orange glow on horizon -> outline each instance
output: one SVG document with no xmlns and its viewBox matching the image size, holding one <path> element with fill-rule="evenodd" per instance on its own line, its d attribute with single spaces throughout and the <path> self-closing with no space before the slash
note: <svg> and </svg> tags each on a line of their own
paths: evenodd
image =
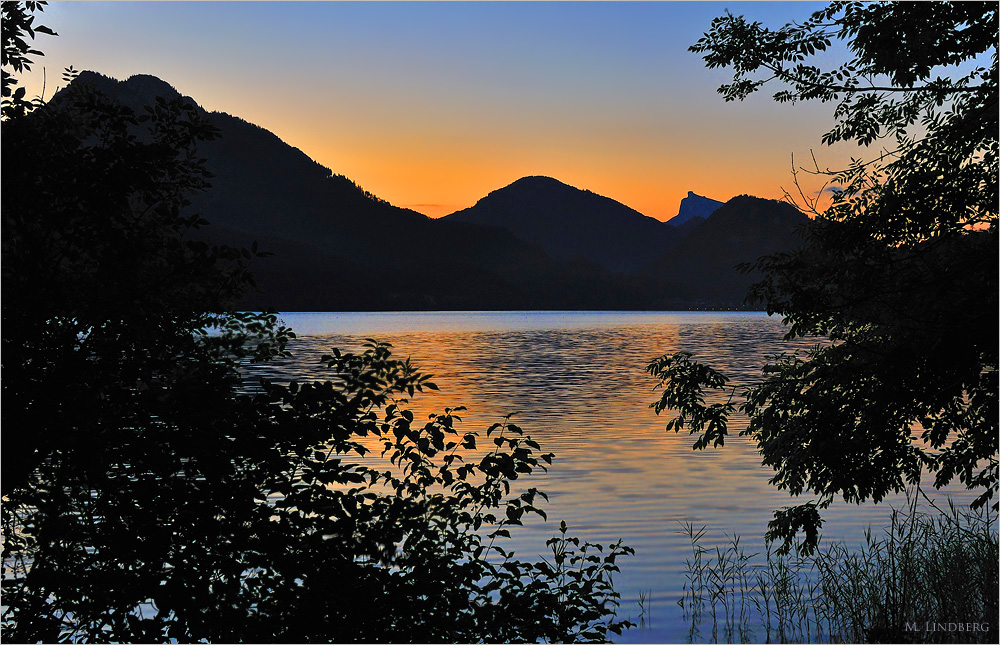
<svg viewBox="0 0 1000 645">
<path fill-rule="evenodd" d="M 474 205 L 478 200 L 526 175 L 542 175 L 614 199 L 654 219 L 670 220 L 689 191 L 724 202 L 741 193 L 779 200 L 786 188 L 795 195 L 790 160 L 807 159 L 813 147 L 821 166 L 843 167 L 850 155 L 820 146 L 820 138 L 832 123 L 832 106 L 776 104 L 764 93 L 740 103 L 725 103 L 715 89 L 729 78 L 686 51 L 721 10 L 706 3 L 407 3 L 390 9 L 373 3 L 53 3 L 42 16 L 61 36 L 36 43 L 46 53 L 23 83 L 30 97 L 42 91 L 42 69 L 48 67 L 48 98 L 59 83 L 55 71 L 69 65 L 123 79 L 138 73 L 156 75 L 209 110 L 223 111 L 263 127 L 323 165 L 390 203 L 437 218 Z M 282 35 L 296 62 L 264 54 L 259 39 L 275 37 L 276 24 L 288 30 Z M 794 3 L 751 7 L 776 19 L 799 15 Z M 191 46 L 178 49 L 175 34 L 185 28 Z M 562 29 L 569 19 L 577 29 Z"/>
<path fill-rule="evenodd" d="M 677 214 L 680 202 L 690 192 L 723 202 L 743 193 L 767 199 L 783 199 L 785 190 L 798 197 L 792 173 L 792 159 L 809 158 L 812 149 L 788 140 L 775 144 L 762 134 L 746 135 L 742 124 L 726 128 L 714 121 L 672 120 L 666 115 L 652 115 L 645 124 L 648 138 L 614 128 L 582 137 L 561 137 L 545 128 L 548 122 L 513 127 L 509 124 L 495 132 L 485 124 L 460 123 L 453 128 L 441 123 L 422 124 L 422 131 L 410 131 L 411 124 L 394 122 L 390 115 L 352 130 L 335 124 L 317 132 L 308 107 L 303 114 L 290 114 L 276 106 L 256 106 L 257 113 L 239 115 L 270 130 L 334 172 L 345 175 L 366 190 L 395 205 L 436 218 L 473 206 L 477 201 L 525 176 L 543 175 L 617 201 L 649 217 L 665 222 Z M 816 146 L 815 155 L 823 167 L 846 166 L 850 150 Z M 822 180 L 800 173 L 804 191 L 819 191 Z M 791 119 L 790 126 L 820 132 L 812 122 Z M 716 109 L 720 119 L 739 106 L 725 105 Z M 247 102 L 235 96 L 233 103 L 246 106 Z M 810 140 L 803 135 L 794 140 Z"/>
<path fill-rule="evenodd" d="M 786 189 L 793 197 L 799 198 L 789 169 L 782 181 L 775 181 L 773 168 L 748 169 L 737 177 L 721 174 L 703 174 L 696 169 L 686 168 L 676 160 L 664 160 L 663 167 L 656 169 L 645 167 L 639 159 L 632 168 L 588 168 L 578 164 L 550 160 L 536 164 L 509 159 L 497 160 L 494 166 L 479 158 L 456 157 L 429 159 L 424 163 L 414 162 L 409 156 L 399 159 L 363 154 L 351 159 L 341 151 L 310 151 L 306 141 L 295 145 L 337 174 L 346 175 L 364 189 L 397 206 L 414 210 L 435 219 L 473 206 L 477 201 L 525 176 L 549 176 L 571 186 L 613 199 L 647 216 L 666 222 L 676 215 L 681 201 L 690 192 L 722 202 L 743 194 L 769 199 L 783 200 Z M 819 181 L 802 186 L 806 190 L 819 190 Z M 821 201 L 824 207 L 830 203 L 828 197 Z"/>
</svg>

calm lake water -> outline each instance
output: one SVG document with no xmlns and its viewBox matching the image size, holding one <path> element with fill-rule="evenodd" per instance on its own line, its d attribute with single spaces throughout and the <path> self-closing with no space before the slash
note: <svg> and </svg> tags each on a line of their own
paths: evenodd
<svg viewBox="0 0 1000 645">
<path fill-rule="evenodd" d="M 290 359 L 262 368 L 267 377 L 277 381 L 323 379 L 326 371 L 318 360 L 334 347 L 357 351 L 366 337 L 391 342 L 398 357 L 410 356 L 442 389 L 417 398 L 411 406 L 419 415 L 461 405 L 468 407 L 461 429 L 482 431 L 505 414 L 516 412 L 515 422 L 556 457 L 548 472 L 532 475 L 527 483 L 549 493 L 548 522 L 533 517 L 511 542 L 520 558 L 530 558 L 545 552 L 544 541 L 555 534 L 560 520 L 565 520 L 575 535 L 593 542 L 612 542 L 621 537 L 637 554 L 622 561 L 616 587 L 623 597 L 620 615 L 638 618 L 640 593 L 651 597 L 650 628 L 628 630 L 617 642 L 685 642 L 689 632 L 678 605 L 691 543 L 681 532 L 683 522 L 708 527 L 707 543 L 722 543 L 735 532 L 751 550 L 763 549 L 762 535 L 774 509 L 807 500 L 794 500 L 767 484 L 771 471 L 761 468 L 755 446 L 736 436 L 746 423 L 737 419 L 725 448 L 693 452 L 691 436 L 664 432 L 669 415 L 657 417 L 648 405 L 658 398 L 644 365 L 662 354 L 685 350 L 729 375 L 735 384 L 757 378 L 764 356 L 796 347 L 783 342 L 781 321 L 756 312 L 419 312 L 413 313 L 291 313 L 280 316 L 299 336 Z M 838 505 L 825 511 L 824 539 L 859 544 L 867 527 L 884 527 L 891 508 L 886 505 Z M 968 502 L 971 496 L 956 488 L 956 501 Z"/>
</svg>

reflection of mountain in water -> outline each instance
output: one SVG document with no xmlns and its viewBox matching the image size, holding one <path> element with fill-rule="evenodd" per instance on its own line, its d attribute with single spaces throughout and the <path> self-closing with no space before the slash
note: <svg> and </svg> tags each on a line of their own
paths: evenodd
<svg viewBox="0 0 1000 645">
<path fill-rule="evenodd" d="M 275 253 L 253 266 L 262 292 L 249 295 L 239 306 L 285 310 L 556 309 L 673 309 L 691 306 L 739 306 L 744 283 L 732 268 L 762 248 L 783 248 L 795 241 L 790 232 L 803 218 L 791 216 L 778 202 L 763 201 L 747 210 L 745 200 L 732 206 L 726 219 L 703 215 L 715 201 L 691 194 L 681 202 L 680 222 L 662 223 L 615 201 L 544 177 L 528 177 L 495 191 L 470 208 L 438 220 L 389 204 L 321 165 L 266 130 L 224 112 L 205 113 L 222 134 L 219 140 L 202 143 L 199 150 L 213 176 L 211 190 L 192 199 L 192 208 L 213 224 L 202 233 L 211 239 L 248 246 L 256 239 L 262 249 Z M 136 110 L 160 96 L 178 96 L 174 88 L 153 76 L 139 75 L 122 82 L 85 71 L 74 83 L 90 83 Z M 760 244 L 730 244 L 728 240 L 748 234 Z"/>
</svg>

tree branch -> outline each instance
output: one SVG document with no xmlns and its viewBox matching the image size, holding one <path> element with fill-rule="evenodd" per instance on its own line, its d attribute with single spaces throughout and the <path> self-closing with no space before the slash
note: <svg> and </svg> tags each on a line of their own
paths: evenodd
<svg viewBox="0 0 1000 645">
<path fill-rule="evenodd" d="M 931 92 L 936 93 L 979 92 L 990 87 L 982 85 L 967 87 L 949 87 L 923 86 L 907 87 L 885 86 L 854 87 L 823 84 L 796 76 L 779 66 L 773 66 L 766 63 L 762 66 L 773 72 L 775 76 L 793 84 L 828 90 L 834 92 L 854 93 L 865 92 Z"/>
</svg>

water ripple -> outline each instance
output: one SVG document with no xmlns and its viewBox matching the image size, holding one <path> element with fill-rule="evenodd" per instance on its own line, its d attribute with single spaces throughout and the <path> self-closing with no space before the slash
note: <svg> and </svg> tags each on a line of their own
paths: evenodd
<svg viewBox="0 0 1000 645">
<path fill-rule="evenodd" d="M 544 541 L 554 534 L 561 518 L 583 539 L 608 542 L 621 538 L 636 549 L 638 556 L 625 562 L 618 589 L 623 593 L 625 613 L 634 612 L 637 595 L 652 589 L 653 630 L 627 632 L 622 641 L 678 642 L 687 635 L 676 602 L 680 595 L 685 561 L 691 546 L 679 532 L 683 522 L 712 527 L 706 543 L 725 541 L 727 534 L 740 533 L 750 548 L 763 548 L 761 537 L 773 510 L 792 503 L 788 496 L 768 485 L 771 472 L 762 468 L 754 445 L 734 436 L 724 449 L 693 452 L 689 435 L 665 434 L 666 417 L 657 417 L 648 406 L 657 398 L 645 364 L 662 354 L 686 350 L 725 373 L 737 384 L 755 380 L 764 355 L 808 347 L 813 343 L 783 344 L 781 322 L 757 313 L 448 312 L 444 313 L 338 314 L 289 314 L 282 316 L 301 336 L 292 345 L 293 358 L 254 368 L 256 374 L 276 381 L 325 379 L 328 373 L 319 359 L 333 348 L 358 351 L 367 336 L 391 343 L 397 356 L 411 356 L 442 388 L 413 402 L 418 416 L 465 404 L 463 428 L 482 430 L 505 414 L 517 411 L 516 422 L 557 457 L 549 472 L 532 477 L 531 484 L 550 493 L 549 522 L 530 524 L 516 535 L 514 547 L 521 556 L 545 551 Z M 825 537 L 857 542 L 866 526 L 882 526 L 889 511 L 886 506 L 839 506 L 826 510 Z M 736 418 L 730 432 L 735 436 L 747 421 Z"/>
</svg>

